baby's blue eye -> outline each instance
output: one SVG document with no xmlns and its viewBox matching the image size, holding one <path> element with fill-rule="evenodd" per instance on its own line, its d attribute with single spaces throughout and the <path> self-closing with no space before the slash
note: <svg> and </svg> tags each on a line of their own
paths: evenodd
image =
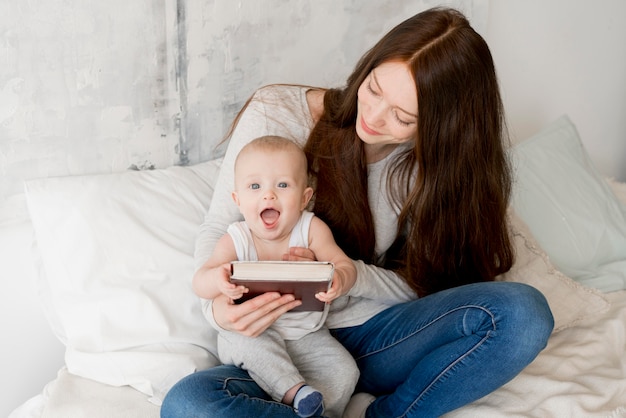
<svg viewBox="0 0 626 418">
<path fill-rule="evenodd" d="M 288 186 L 286 182 L 280 182 L 278 185 L 279 188 L 287 188 Z"/>
<path fill-rule="evenodd" d="M 254 190 L 261 188 L 259 187 L 261 186 L 257 183 L 254 183 L 250 185 L 250 188 Z"/>
</svg>

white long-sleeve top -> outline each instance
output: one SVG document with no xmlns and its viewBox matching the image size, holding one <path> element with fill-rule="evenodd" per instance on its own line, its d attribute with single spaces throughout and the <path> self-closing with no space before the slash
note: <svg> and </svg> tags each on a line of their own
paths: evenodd
<svg viewBox="0 0 626 418">
<path fill-rule="evenodd" d="M 217 242 L 230 224 L 244 219 L 230 196 L 234 186 L 234 164 L 236 156 L 245 144 L 260 136 L 277 135 L 291 139 L 302 147 L 305 143 L 314 125 L 306 97 L 307 87 L 279 85 L 270 85 L 258 90 L 241 116 L 229 142 L 216 183 L 211 205 L 200 228 L 196 243 L 195 254 L 196 269 L 200 268 L 210 256 Z M 401 277 L 390 271 L 355 260 L 357 275 L 356 283 L 346 296 L 333 301 L 326 323 L 330 329 L 359 325 L 391 305 L 416 298 L 415 294 Z M 384 254 L 395 239 L 399 209 L 390 202 L 386 188 L 388 163 L 403 149 L 401 145 L 384 159 L 368 166 L 368 192 L 375 228 L 376 254 Z M 202 300 L 203 310 L 206 317 L 215 329 L 219 329 L 213 318 L 211 300 Z"/>
</svg>

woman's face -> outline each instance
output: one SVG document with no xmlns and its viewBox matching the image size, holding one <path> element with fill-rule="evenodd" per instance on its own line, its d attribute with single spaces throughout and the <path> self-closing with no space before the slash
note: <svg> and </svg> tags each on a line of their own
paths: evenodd
<svg viewBox="0 0 626 418">
<path fill-rule="evenodd" d="M 414 137 L 417 127 L 417 98 L 415 82 L 406 63 L 392 61 L 384 63 L 373 69 L 360 86 L 358 92 L 358 108 L 356 126 L 357 135 L 365 143 L 371 145 L 378 145 L 399 144 L 409 141 Z"/>
</svg>

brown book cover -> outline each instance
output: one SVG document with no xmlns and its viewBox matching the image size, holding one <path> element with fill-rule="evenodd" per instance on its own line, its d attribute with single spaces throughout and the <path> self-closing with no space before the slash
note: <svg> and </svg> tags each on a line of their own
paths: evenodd
<svg viewBox="0 0 626 418">
<path fill-rule="evenodd" d="M 231 263 L 231 282 L 246 286 L 250 291 L 234 302 L 239 303 L 264 293 L 274 291 L 284 294 L 293 294 L 297 299 L 302 300 L 302 304 L 291 311 L 322 311 L 325 304 L 314 297 L 316 293 L 326 291 L 330 286 L 335 266 L 329 262 L 300 262 L 278 261 L 236 261 Z"/>
</svg>

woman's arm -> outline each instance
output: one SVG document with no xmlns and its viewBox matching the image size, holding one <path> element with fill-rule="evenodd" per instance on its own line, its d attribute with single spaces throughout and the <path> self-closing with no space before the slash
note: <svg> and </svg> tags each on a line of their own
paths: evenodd
<svg viewBox="0 0 626 418">
<path fill-rule="evenodd" d="M 239 122 L 228 142 L 228 146 L 222 161 L 218 177 L 215 186 L 210 207 L 201 226 L 196 240 L 195 251 L 195 260 L 196 270 L 200 269 L 210 257 L 218 241 L 226 232 L 228 226 L 232 223 L 243 220 L 238 208 L 230 195 L 234 189 L 234 162 L 241 148 L 257 136 L 264 135 L 266 125 L 262 103 L 253 99 L 241 115 Z M 257 91 L 254 97 L 258 95 Z"/>
<path fill-rule="evenodd" d="M 347 293 L 348 296 L 359 297 L 376 300 L 389 305 L 410 301 L 417 298 L 417 295 L 400 276 L 389 270 L 373 265 L 367 264 L 360 260 L 352 260 L 357 272 L 357 278 L 354 285 Z M 313 261 L 318 260 L 317 256 L 310 248 L 296 247 L 292 247 L 286 260 L 293 261 Z"/>
<path fill-rule="evenodd" d="M 409 301 L 417 298 L 416 294 L 409 286 L 404 279 L 392 271 L 373 265 L 367 264 L 360 260 L 353 261 L 357 271 L 357 279 L 355 284 L 348 293 L 348 296 L 360 297 L 379 301 L 391 305 Z"/>
<path fill-rule="evenodd" d="M 305 89 L 281 86 L 268 86 L 257 91 L 247 107 L 243 111 L 229 141 L 216 184 L 211 205 L 200 228 L 195 247 L 195 260 L 196 270 L 201 269 L 212 253 L 219 238 L 226 233 L 227 227 L 232 223 L 243 219 L 231 197 L 231 193 L 234 188 L 234 161 L 241 148 L 256 137 L 272 134 L 284 136 L 303 143 L 310 132 L 311 118 L 307 108 L 303 103 Z M 272 293 L 268 293 L 234 306 L 229 297 L 219 296 L 212 300 L 202 299 L 202 306 L 205 316 L 211 325 L 217 329 L 223 328 L 250 336 L 258 335 L 273 323 L 281 315 L 299 305 L 301 301 L 295 301 L 291 295 L 282 296 Z"/>
<path fill-rule="evenodd" d="M 293 247 L 290 251 L 288 259 L 294 261 L 316 260 L 333 262 L 340 276 L 346 278 L 346 282 L 340 281 L 339 283 L 342 287 L 332 299 L 345 294 L 379 301 L 386 304 L 393 304 L 405 302 L 417 298 L 416 294 L 408 285 L 405 280 L 393 272 L 377 266 L 366 264 L 361 260 L 351 261 L 335 242 L 329 227 L 318 217 L 313 217 L 311 224 L 309 234 L 310 241 L 309 248 Z"/>
<path fill-rule="evenodd" d="M 196 240 L 195 255 L 195 265 L 198 270 L 211 255 L 217 242 L 226 232 L 228 225 L 234 222 L 244 220 L 231 197 L 231 193 L 234 189 L 234 163 L 237 155 L 244 146 L 257 137 L 267 135 L 279 135 L 293 140 L 301 145 L 305 142 L 310 132 L 312 122 L 306 102 L 306 88 L 289 86 L 268 86 L 260 89 L 254 94 L 248 105 L 242 112 L 229 140 L 216 183 L 210 207 L 201 226 Z"/>
</svg>

